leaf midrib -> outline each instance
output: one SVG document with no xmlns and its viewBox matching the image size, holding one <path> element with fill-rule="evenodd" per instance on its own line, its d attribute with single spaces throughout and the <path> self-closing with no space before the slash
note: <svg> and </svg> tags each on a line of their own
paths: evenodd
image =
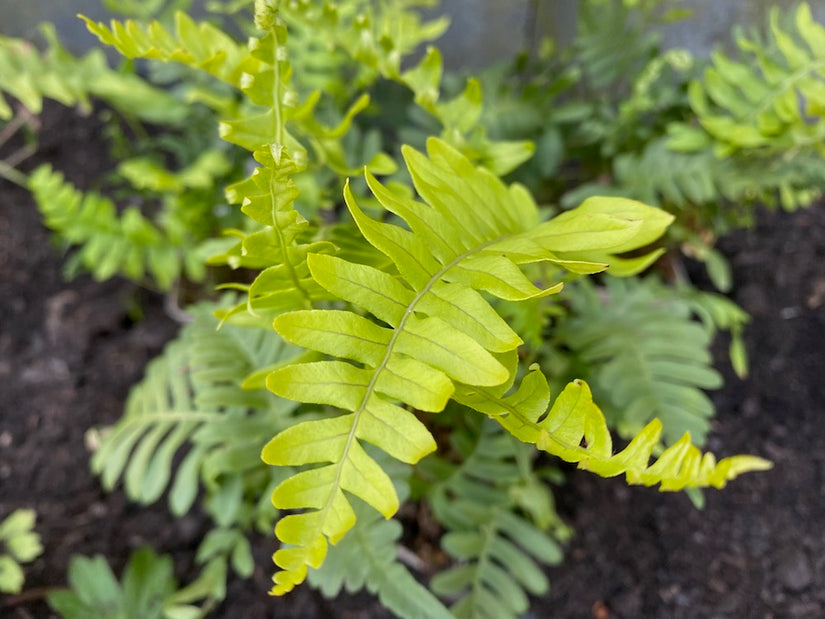
<svg viewBox="0 0 825 619">
<path fill-rule="evenodd" d="M 509 235 L 503 235 L 475 246 L 471 249 L 457 256 L 433 275 L 427 283 L 416 295 L 408 305 L 391 338 L 387 345 L 384 357 L 374 370 L 359 407 L 353 412 L 353 421 L 341 457 L 336 466 L 336 473 L 327 502 L 320 511 L 321 515 L 318 528 L 322 530 L 324 522 L 336 495 L 336 491 L 340 486 L 343 468 L 349 457 L 349 453 L 356 438 L 357 430 L 361 416 L 366 409 L 367 404 L 375 391 L 380 374 L 385 370 L 394 351 L 394 347 L 408 320 L 414 313 L 417 305 L 421 300 L 449 270 L 455 267 L 466 258 L 494 243 L 498 242 Z"/>
</svg>

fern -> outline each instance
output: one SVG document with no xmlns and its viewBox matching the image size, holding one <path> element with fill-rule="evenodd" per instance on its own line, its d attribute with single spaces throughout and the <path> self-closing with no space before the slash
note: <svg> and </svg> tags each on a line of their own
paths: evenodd
<svg viewBox="0 0 825 619">
<path fill-rule="evenodd" d="M 778 9 L 774 8 L 770 14 L 769 42 L 741 35 L 737 39 L 737 44 L 746 60 L 740 63 L 721 52 L 714 53 L 712 66 L 706 70 L 703 79 L 690 83 L 690 101 L 700 125 L 714 144 L 717 154 L 724 156 L 743 150 L 764 154 L 784 153 L 790 158 L 799 150 L 812 149 L 822 155 L 821 141 L 825 133 L 825 108 L 823 104 L 825 69 L 825 29 L 812 19 L 810 7 L 802 2 L 794 12 L 794 28 L 783 26 Z M 683 125 L 673 127 L 675 147 L 688 148 L 707 144 L 708 139 Z"/>
<path fill-rule="evenodd" d="M 529 455 L 524 446 L 493 422 L 471 424 L 469 432 L 454 431 L 451 437 L 454 448 L 462 459 L 458 466 L 443 460 L 434 462 L 430 459 L 421 464 L 425 470 L 436 471 L 439 478 L 428 491 L 427 497 L 435 517 L 450 529 L 441 540 L 441 547 L 460 564 L 434 576 L 430 586 L 437 594 L 457 600 L 450 609 L 456 617 L 515 618 L 529 609 L 527 594 L 540 595 L 548 590 L 548 581 L 538 563 L 555 564 L 561 561 L 561 549 L 551 537 L 517 512 L 520 498 L 531 494 L 528 507 L 544 503 L 537 513 L 547 526 L 554 518 L 546 485 L 525 479 L 525 471 L 529 471 Z"/>
<path fill-rule="evenodd" d="M 244 72 L 258 64 L 250 56 L 246 47 L 212 24 L 196 22 L 179 10 L 175 15 L 175 32 L 169 32 L 158 20 L 145 27 L 132 20 L 123 22 L 112 20 L 109 26 L 82 16 L 89 30 L 105 44 L 112 46 L 127 58 L 146 58 L 163 61 L 174 61 L 202 70 L 225 82 L 238 87 Z"/>
<path fill-rule="evenodd" d="M 106 198 L 94 193 L 82 194 L 64 180 L 62 174 L 53 171 L 49 165 L 42 165 L 29 177 L 29 187 L 43 215 L 46 226 L 58 233 L 59 237 L 80 248 L 66 268 L 72 270 L 77 263 L 90 270 L 96 279 L 102 280 L 119 273 L 140 281 L 148 271 L 161 288 L 168 288 L 184 267 L 184 248 L 170 243 L 163 233 L 134 207 L 127 208 L 119 215 L 114 204 Z M 188 265 L 197 270 L 189 274 L 195 279 L 200 279 L 202 272 L 196 260 L 188 260 Z"/>
<path fill-rule="evenodd" d="M 206 564 L 201 573 L 193 582 L 179 589 L 174 577 L 174 566 L 170 556 L 157 556 L 149 547 L 142 547 L 131 554 L 124 570 L 121 581 L 117 579 L 103 557 L 73 556 L 70 562 L 68 574 L 70 588 L 51 591 L 47 598 L 50 607 L 67 619 L 83 619 L 91 617 L 106 617 L 128 619 L 163 619 L 204 617 L 215 604 L 225 596 L 223 564 L 214 561 Z"/>
<path fill-rule="evenodd" d="M 608 279 L 601 300 L 596 289 L 581 282 L 568 293 L 575 317 L 563 322 L 554 333 L 586 367 L 596 396 L 611 423 L 623 437 L 633 437 L 656 416 L 662 421 L 665 443 L 673 444 L 687 431 L 699 446 L 704 443 L 715 408 L 702 389 L 720 388 L 723 379 L 711 366 L 710 333 L 691 318 L 691 305 L 670 294 L 664 286 L 645 281 Z"/>
<path fill-rule="evenodd" d="M 218 526 L 202 545 L 200 558 L 249 573 L 249 548 L 241 534 L 250 524 L 265 525 L 277 509 L 295 510 L 278 520 L 273 595 L 285 594 L 308 577 L 329 593 L 365 586 L 403 616 L 440 616 L 447 613 L 392 556 L 400 528 L 391 519 L 407 491 L 396 463 L 415 464 L 438 447 L 422 416 L 443 411 L 451 400 L 493 418 L 506 432 L 461 409 L 471 428 L 484 427 L 473 449 L 455 449 L 468 461 L 429 497 L 448 528 L 445 549 L 462 563 L 436 578 L 434 588 L 460 599 L 454 609 L 460 615 L 514 616 L 526 609 L 526 595 L 548 587 L 538 563 L 558 560 L 558 546 L 542 531 L 554 525 L 549 495 L 526 470 L 535 447 L 604 476 L 625 474 L 630 483 L 660 484 L 662 490 L 724 485 L 740 473 L 770 466 L 762 459 L 740 456 L 717 461 L 682 437 L 650 462 L 662 434 L 661 421 L 651 421 L 618 453 L 585 381 L 574 381 L 550 404 L 550 388 L 537 365 L 525 373 L 519 359 L 536 359 L 546 351 L 520 350 L 523 338 L 504 319 L 518 302 L 537 304 L 577 274 L 636 275 L 663 254 L 657 243 L 672 215 L 626 198 L 590 198 L 577 208 L 544 222 L 530 194 L 520 185 L 507 186 L 496 176 L 514 170 L 533 150 L 525 141 L 492 142 L 482 125 L 481 87 L 475 79 L 446 101 L 441 56 L 430 48 L 418 63 L 403 63 L 405 54 L 438 34 L 444 22 L 425 23 L 409 11 L 415 0 L 388 3 L 357 0 L 342 6 L 299 1 L 254 3 L 257 32 L 246 47 L 216 27 L 178 14 L 173 25 L 86 21 L 91 32 L 129 57 L 176 63 L 215 78 L 190 96 L 218 113 L 220 137 L 252 154 L 257 163 L 250 177 L 229 187 L 227 197 L 248 219 L 231 231 L 212 262 L 261 272 L 231 287 L 246 292 L 246 302 L 217 310 L 226 326 L 214 333 L 214 321 L 195 322 L 151 369 L 130 400 L 125 418 L 104 442 L 95 464 L 109 487 L 122 477 L 129 495 L 146 502 L 158 499 L 170 484 L 174 455 L 182 457 L 169 493 L 173 512 L 182 513 L 192 505 L 199 478 L 206 488 L 205 505 Z M 616 110 L 595 109 L 599 122 L 577 133 L 582 152 L 600 148 L 600 135 L 611 138 L 599 156 L 611 157 L 627 142 L 637 155 L 662 123 L 637 131 L 610 130 L 611 118 L 634 126 L 643 115 L 679 105 L 684 95 L 674 88 L 660 98 L 652 86 L 674 57 L 653 58 L 653 39 L 644 36 L 620 64 L 588 57 L 580 66 L 592 83 L 635 89 L 631 104 Z M 379 182 L 374 175 L 394 173 L 396 163 L 381 152 L 381 139 L 352 126 L 371 101 L 356 92 L 383 77 L 408 87 L 417 106 L 440 125 L 441 137 L 427 140 L 425 155 L 406 145 L 401 149 L 419 201 L 407 185 Z M 138 160 L 124 170 L 147 180 L 147 187 L 191 188 L 202 176 L 181 173 L 172 178 Z M 344 200 L 354 223 L 327 225 L 340 177 L 353 174 L 366 162 L 365 182 L 375 199 L 365 196 L 360 178 L 344 186 Z M 689 393 L 715 375 L 689 351 Z M 267 336 L 270 323 L 286 342 L 308 349 L 304 357 L 285 365 L 281 341 Z M 354 79 L 326 97 L 315 89 L 344 67 Z M 643 361 L 673 377 L 673 368 L 647 350 Z M 288 417 L 297 408 L 256 389 L 264 385 L 277 396 L 305 404 L 299 418 Z M 263 448 L 264 468 L 255 459 L 263 433 L 277 433 Z M 533 344 L 540 342 L 541 326 L 519 329 Z M 615 66 L 640 69 L 639 78 L 626 82 Z M 579 112 L 567 110 L 553 121 L 573 126 Z M 302 47 L 316 52 L 306 65 L 292 58 Z M 264 488 L 272 492 L 271 506 L 253 502 Z M 544 318 L 562 304 L 537 308 Z M 330 59 L 317 55 L 320 44 L 330 47 Z M 573 87 L 573 71 L 560 89 Z M 287 40 L 287 26 L 301 33 Z M 616 1 L 609 8 L 627 15 Z"/>
<path fill-rule="evenodd" d="M 17 509 L 0 521 L 0 593 L 18 593 L 22 590 L 25 579 L 22 564 L 31 562 L 43 552 L 40 536 L 34 531 L 36 512 L 31 509 Z"/>
<path fill-rule="evenodd" d="M 643 64 L 655 55 L 660 37 L 654 30 L 646 28 L 646 15 L 639 11 L 635 11 L 624 4 L 615 0 L 584 2 L 579 20 L 578 30 L 575 42 L 576 58 L 590 87 L 597 90 L 612 86 L 615 92 L 617 86 L 627 88 L 626 77 L 636 73 Z"/>
<path fill-rule="evenodd" d="M 40 29 L 47 43 L 47 51 L 41 55 L 28 41 L 0 36 L 0 120 L 9 119 L 14 113 L 1 94 L 7 93 L 19 100 L 22 105 L 34 114 L 41 113 L 43 98 L 53 99 L 65 105 L 78 105 L 86 112 L 91 110 L 91 97 L 99 98 L 120 111 L 149 122 L 172 124 L 179 124 L 187 113 L 185 106 L 163 90 L 157 89 L 135 75 L 114 71 L 109 67 L 101 50 L 94 50 L 81 58 L 76 58 L 60 45 L 53 24 L 43 24 Z"/>
<path fill-rule="evenodd" d="M 516 437 L 566 461 L 576 463 L 579 468 L 607 477 L 624 474 L 629 484 L 660 485 L 662 492 L 710 486 L 721 489 L 730 480 L 745 472 L 771 469 L 771 462 L 752 456 L 734 456 L 717 461 L 712 453 L 703 454 L 692 444 L 688 432 L 651 462 L 651 454 L 658 445 L 663 425 L 657 418 L 647 424 L 624 449 L 614 454 L 612 440 L 603 415 L 593 401 L 591 391 L 585 382 L 578 380 L 569 383 L 556 398 L 549 410 L 550 393 L 546 378 L 534 364 L 514 394 L 505 395 L 506 390 L 464 386 L 454 395 L 457 401 L 491 416 Z"/>
<path fill-rule="evenodd" d="M 275 561 L 285 570 L 275 575 L 275 593 L 284 593 L 304 579 L 308 565 L 318 567 L 326 554 L 327 540 L 337 543 L 356 521 L 345 491 L 359 497 L 388 518 L 398 509 L 398 501 L 388 477 L 360 445 L 369 441 L 401 461 L 414 463 L 436 447 L 431 435 L 413 414 L 394 403 L 398 401 L 426 411 L 440 412 L 455 389 L 454 382 L 491 386 L 507 382 L 512 375 L 494 355 L 515 351 L 521 340 L 474 289 L 512 300 L 535 298 L 560 290 L 560 283 L 540 290 L 518 270 L 517 263 L 554 262 L 581 272 L 593 272 L 607 265 L 584 260 L 590 255 L 601 261 L 612 251 L 623 251 L 648 243 L 660 234 L 669 217 L 638 203 L 593 201 L 541 225 L 531 197 L 518 186 L 508 188 L 487 171 L 473 168 L 468 159 L 435 138 L 428 143 L 429 158 L 409 148 L 403 151 L 417 190 L 429 205 L 396 196 L 368 174 L 368 184 L 384 207 L 406 219 L 413 232 L 369 219 L 360 209 L 349 189 L 344 190 L 347 204 L 363 235 L 394 262 L 399 276 L 325 255 L 310 254 L 308 264 L 314 279 L 329 292 L 367 310 L 391 328 L 384 327 L 346 310 L 308 310 L 285 313 L 275 319 L 275 328 L 287 341 L 363 364 L 360 368 L 337 359 L 292 366 L 271 373 L 266 385 L 277 394 L 294 400 L 329 404 L 351 412 L 340 417 L 298 424 L 277 435 L 262 453 L 266 462 L 279 465 L 329 464 L 304 471 L 278 487 L 272 499 L 279 509 L 312 508 L 309 512 L 287 516 L 275 527 L 280 540 L 296 546 L 276 552 Z M 620 269 L 644 266 L 650 256 L 616 261 Z"/>
<path fill-rule="evenodd" d="M 242 487 L 238 475 L 262 468 L 258 456 L 261 436 L 283 424 L 292 407 L 261 390 L 244 390 L 243 383 L 254 370 L 281 362 L 289 356 L 289 348 L 265 330 L 231 325 L 216 331 L 217 322 L 206 305 L 193 310 L 195 318 L 167 348 L 163 355 L 149 365 L 145 379 L 131 391 L 123 416 L 115 426 L 102 435 L 102 442 L 92 458 L 92 470 L 101 476 L 104 487 L 111 488 L 122 476 L 128 497 L 142 503 L 151 503 L 160 498 L 172 478 L 173 458 L 188 444 L 189 449 L 177 468 L 169 495 L 169 506 L 173 514 L 180 515 L 188 511 L 197 495 L 199 478 L 215 492 L 222 491 L 221 508 L 232 512 L 231 504 L 240 505 Z M 236 479 L 222 488 L 218 481 L 224 477 Z"/>
<path fill-rule="evenodd" d="M 320 569 L 308 571 L 308 583 L 328 598 L 335 598 L 343 588 L 350 592 L 366 589 L 376 594 L 384 607 L 400 617 L 425 619 L 448 618 L 452 616 L 429 590 L 420 584 L 401 562 L 396 559 L 397 551 L 396 547 L 402 532 L 401 524 L 396 520 L 383 520 L 380 515 L 363 502 L 356 500 L 353 505 L 357 518 L 357 523 L 349 534 L 339 543 L 330 549 L 327 557 Z M 411 468 L 378 454 L 377 458 L 392 480 L 400 500 L 404 501 L 409 493 L 408 480 Z"/>
</svg>

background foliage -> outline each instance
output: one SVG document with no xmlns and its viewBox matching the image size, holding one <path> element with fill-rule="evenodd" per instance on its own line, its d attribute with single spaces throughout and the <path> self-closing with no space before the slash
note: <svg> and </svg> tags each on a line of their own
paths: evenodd
<svg viewBox="0 0 825 619">
<path fill-rule="evenodd" d="M 75 59 L 45 30 L 49 46 L 41 55 L 19 39 L 0 40 L 6 58 L 0 88 L 19 102 L 0 106 L 0 116 L 38 112 L 44 97 L 91 110 L 91 97 L 109 104 L 116 172 L 95 192 L 80 193 L 47 166 L 25 176 L 6 161 L 0 173 L 30 188 L 55 236 L 71 253 L 68 270 L 88 269 L 100 280 L 118 274 L 175 294 L 192 283 L 219 281 L 235 293 L 186 309 L 187 324 L 134 389 L 119 424 L 93 434 L 99 445 L 91 464 L 108 490 L 121 481 L 129 498 L 145 504 L 167 497 L 171 513 L 182 516 L 198 502 L 215 524 L 197 553 L 202 575 L 182 591 L 165 584 L 151 613 L 195 617 L 223 598 L 228 568 L 244 578 L 253 570 L 247 532 L 275 530 L 282 543 L 273 593 L 283 594 L 305 579 L 327 595 L 366 587 L 399 616 L 518 616 L 549 586 L 540 565 L 559 562 L 567 530 L 558 518 L 534 446 L 591 471 L 669 490 L 714 486 L 768 463 L 745 455 L 719 460 L 701 451 L 714 410 L 706 391 L 722 384 L 707 352 L 718 329 L 731 331 L 731 360 L 740 374 L 748 366 L 739 335 L 748 318 L 730 300 L 692 288 L 683 260 L 700 259 L 719 290 L 731 285 L 728 267 L 713 242 L 733 227 L 750 224 L 756 203 L 804 206 L 820 194 L 818 27 L 804 4 L 788 20 L 773 12 L 767 37 L 739 35 L 740 61 L 718 53 L 704 66 L 682 50 L 661 51 L 657 25 L 681 15 L 656 2 L 583 1 L 578 34 L 571 47 L 518 58 L 470 78 L 448 75 L 434 46 L 412 61 L 413 52 L 445 31 L 445 19 L 422 20 L 423 1 L 318 3 L 256 2 L 252 27 L 249 2 L 213 2 L 211 20 L 197 22 L 180 10 L 187 2 L 106 3 L 134 20 L 86 23 L 91 32 L 130 61 L 111 70 L 98 52 Z M 169 572 L 168 561 L 142 550 L 128 566 L 121 586 L 101 559 L 78 559 L 69 573 L 75 592 L 55 595 L 51 604 L 63 614 L 105 603 L 126 613 L 144 579 Z M 402 527 L 392 518 L 412 488 L 414 501 L 430 510 L 444 531 L 440 544 L 453 563 L 422 587 L 397 549 Z M 615 454 L 610 429 L 631 442 Z M 86 594 L 93 579 L 108 583 L 103 592 Z M 662 276 L 636 276 L 656 263 Z M 356 556 L 363 571 L 344 573 Z"/>
</svg>

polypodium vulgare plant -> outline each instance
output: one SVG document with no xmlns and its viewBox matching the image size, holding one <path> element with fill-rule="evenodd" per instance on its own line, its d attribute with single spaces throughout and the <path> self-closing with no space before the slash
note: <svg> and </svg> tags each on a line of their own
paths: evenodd
<svg viewBox="0 0 825 619">
<path fill-rule="evenodd" d="M 177 66 L 175 93 L 191 104 L 186 110 L 175 105 L 174 126 L 209 128 L 215 142 L 195 154 L 180 146 L 180 166 L 166 170 L 163 157 L 133 158 L 118 170 L 135 190 L 151 190 L 163 206 L 154 222 L 95 196 L 83 198 L 45 167 L 31 175 L 31 187 L 56 229 L 94 220 L 99 205 L 109 235 L 125 234 L 130 242 L 117 250 L 98 241 L 88 266 L 139 278 L 148 272 L 166 289 L 182 274 L 199 279 L 194 257 L 210 249 L 209 265 L 225 265 L 240 273 L 223 298 L 190 308 L 191 320 L 132 392 L 123 417 L 112 429 L 93 435 L 99 445 L 91 464 L 109 489 L 121 479 L 130 498 L 148 504 L 167 494 L 171 512 L 182 516 L 200 499 L 215 524 L 197 555 L 210 577 L 199 580 L 198 599 L 220 600 L 228 565 L 243 577 L 252 573 L 248 530 L 274 530 L 281 543 L 272 593 L 283 595 L 305 580 L 329 594 L 366 587 L 398 616 L 515 616 L 548 587 L 541 565 L 559 561 L 566 529 L 555 514 L 548 482 L 534 465 L 540 451 L 605 477 L 624 475 L 630 484 L 659 485 L 662 490 L 720 488 L 743 472 L 766 469 L 770 463 L 752 455 L 717 459 L 691 442 L 690 428 L 703 440 L 709 408 L 700 389 L 718 384 L 705 352 L 711 338 L 691 317 L 711 315 L 713 325 L 739 328 L 744 319 L 718 300 L 705 297 L 679 306 L 631 359 L 654 379 L 641 383 L 622 375 L 622 338 L 637 322 L 659 317 L 643 294 L 622 305 L 622 286 L 606 286 L 616 304 L 585 303 L 589 276 L 632 278 L 656 262 L 672 214 L 626 197 L 591 197 L 566 212 L 540 208 L 525 186 L 502 180 L 533 153 L 529 141 L 491 141 L 481 124 L 483 108 L 480 83 L 473 79 L 451 96 L 444 94 L 441 57 L 433 47 L 409 69 L 404 56 L 444 31 L 444 20 L 424 22 L 414 9 L 424 1 L 324 3 L 257 0 L 249 42 L 241 42 L 212 22 L 197 23 L 183 12 L 144 25 L 133 20 L 86 24 L 94 34 L 130 59 Z M 424 586 L 410 572 L 410 552 L 397 549 L 402 527 L 394 518 L 404 500 L 426 505 L 445 530 L 442 546 L 454 562 Z M 400 121 L 382 99 L 385 89 L 400 93 L 436 130 L 410 145 L 387 127 Z M 610 429 L 585 379 L 597 376 L 600 390 L 617 387 L 610 409 L 631 405 L 633 412 L 614 425 L 630 443 L 615 451 Z M 578 355 L 577 364 L 557 370 L 560 345 Z M 212 8 L 244 17 L 245 3 L 215 3 Z M 691 346 L 663 355 L 663 347 L 688 338 Z M 216 204 L 216 189 L 225 183 L 228 204 Z M 675 385 L 686 398 L 681 406 L 668 399 Z M 578 366 L 584 374 L 565 379 Z"/>
</svg>

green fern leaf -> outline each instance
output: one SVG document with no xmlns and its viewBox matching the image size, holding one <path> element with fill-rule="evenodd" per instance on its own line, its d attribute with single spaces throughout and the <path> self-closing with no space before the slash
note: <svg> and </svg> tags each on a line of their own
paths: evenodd
<svg viewBox="0 0 825 619">
<path fill-rule="evenodd" d="M 452 616 L 430 591 L 419 583 L 402 563 L 396 561 L 397 547 L 402 531 L 401 524 L 396 520 L 383 520 L 379 514 L 358 499 L 352 505 L 358 521 L 349 534 L 336 545 L 329 549 L 328 555 L 320 569 L 308 571 L 308 584 L 321 591 L 326 598 L 335 598 L 343 588 L 350 592 L 366 589 L 377 595 L 383 606 L 399 617 L 410 619 L 448 618 Z M 393 481 L 400 500 L 405 500 L 409 493 L 408 479 L 410 474 L 410 467 L 393 461 L 379 453 L 377 457 Z"/>
<path fill-rule="evenodd" d="M 367 181 L 383 207 L 405 219 L 411 230 L 373 220 L 363 213 L 347 186 L 344 196 L 350 211 L 365 238 L 393 261 L 397 274 L 323 255 L 310 254 L 307 265 L 316 281 L 330 293 L 369 312 L 387 327 L 349 311 L 307 310 L 282 314 L 275 319 L 275 329 L 289 342 L 357 363 L 362 367 L 338 359 L 291 366 L 271 373 L 266 385 L 277 394 L 293 400 L 331 405 L 351 412 L 343 416 L 295 425 L 275 437 L 264 450 L 263 459 L 270 464 L 296 466 L 324 463 L 284 482 L 272 495 L 276 507 L 288 509 L 308 508 L 312 511 L 286 516 L 275 529 L 279 539 L 294 546 L 277 551 L 275 561 L 283 570 L 275 575 L 275 594 L 283 594 L 305 579 L 307 565 L 318 567 L 324 559 L 328 540 L 337 543 L 356 520 L 345 492 L 357 496 L 389 518 L 397 509 L 398 501 L 389 478 L 360 445 L 365 440 L 403 461 L 414 463 L 436 447 L 432 437 L 420 421 L 398 403 L 433 412 L 441 411 L 458 383 L 491 386 L 508 383 L 514 374 L 494 356 L 514 352 L 521 340 L 478 293 L 477 288 L 509 300 L 531 299 L 559 291 L 561 284 L 540 290 L 518 268 L 519 263 L 552 262 L 580 272 L 594 272 L 608 265 L 587 260 L 593 253 L 599 259 L 643 245 L 659 236 L 671 218 L 660 211 L 631 201 L 594 201 L 545 223 L 538 223 L 538 210 L 527 192 L 519 186 L 508 187 L 444 143 L 434 139 L 428 143 L 429 157 L 405 147 L 404 153 L 413 181 L 425 204 L 391 193 L 368 173 Z"/>
<path fill-rule="evenodd" d="M 546 378 L 537 367 L 533 367 L 513 394 L 507 395 L 500 389 L 474 388 L 463 386 L 455 393 L 456 400 L 495 419 L 516 437 L 566 461 L 576 463 L 579 468 L 607 477 L 624 474 L 629 484 L 660 485 L 661 491 L 674 491 L 686 488 L 721 487 L 742 473 L 769 469 L 773 464 L 761 458 L 741 455 L 718 460 L 710 453 L 703 453 L 692 444 L 688 433 L 661 453 L 655 461 L 651 463 L 651 454 L 658 444 L 662 431 L 662 423 L 656 418 L 642 429 L 624 449 L 614 454 L 612 439 L 602 413 L 593 401 L 589 386 L 581 380 L 573 381 L 558 395 L 548 412 L 550 393 Z"/>
<path fill-rule="evenodd" d="M 211 263 L 226 263 L 235 268 L 263 269 L 250 286 L 243 288 L 248 293 L 248 302 L 229 312 L 235 313 L 248 307 L 258 315 L 270 317 L 287 309 L 308 306 L 314 302 L 328 298 L 328 294 L 311 278 L 307 264 L 308 252 L 332 252 L 335 246 L 325 241 L 303 243 L 310 223 L 294 209 L 294 201 L 299 192 L 292 178 L 298 168 L 284 150 L 274 147 L 270 151 L 259 151 L 254 154 L 260 165 L 248 179 L 227 188 L 227 197 L 230 203 L 242 204 L 241 210 L 259 225 L 259 229 L 248 233 L 239 233 L 241 240 L 223 254 L 210 259 Z"/>
<path fill-rule="evenodd" d="M 452 434 L 453 447 L 463 457 L 459 465 L 443 461 L 422 463 L 423 472 L 440 469 L 439 476 L 426 495 L 435 517 L 449 529 L 442 539 L 442 548 L 460 563 L 434 576 L 430 586 L 437 594 L 457 600 L 450 610 L 458 617 L 515 618 L 529 608 L 527 594 L 540 595 L 548 591 L 548 580 L 538 563 L 555 564 L 561 561 L 561 549 L 551 537 L 517 512 L 520 489 L 530 487 L 531 492 L 549 494 L 545 486 L 530 484 L 523 471 L 529 471 L 529 452 L 534 452 L 493 422 L 479 423 L 465 437 L 461 431 Z"/>
<path fill-rule="evenodd" d="M 821 142 L 825 131 L 825 86 L 822 69 L 825 53 L 821 40 L 825 37 L 825 27 L 814 22 L 809 5 L 802 2 L 793 15 L 794 26 L 784 24 L 776 7 L 770 13 L 768 42 L 740 35 L 736 43 L 747 60 L 739 63 L 720 52 L 713 54 L 713 66 L 707 69 L 702 80 L 696 80 L 690 84 L 691 103 L 701 125 L 717 144 L 717 153 L 726 156 L 742 149 L 775 153 L 786 153 L 795 149 L 811 148 L 822 154 Z"/>
<path fill-rule="evenodd" d="M 715 407 L 702 390 L 720 388 L 723 379 L 711 366 L 711 333 L 692 318 L 692 306 L 652 280 L 639 281 L 609 279 L 603 296 L 597 295 L 595 289 L 584 281 L 568 290 L 575 317 L 562 323 L 555 333 L 591 371 L 590 375 L 596 398 L 606 410 L 607 417 L 622 437 L 632 437 L 656 416 L 662 421 L 665 442 L 672 445 L 687 431 L 700 446 L 704 442 Z"/>
<path fill-rule="evenodd" d="M 59 43 L 53 24 L 41 24 L 40 29 L 47 43 L 47 50 L 41 54 L 28 41 L 0 36 L 0 119 L 9 119 L 13 112 L 1 94 L 5 92 L 16 98 L 32 113 L 37 114 L 41 112 L 43 98 L 53 99 L 65 105 L 79 105 L 84 112 L 91 111 L 90 97 L 100 98 L 122 112 L 149 122 L 179 124 L 187 114 L 187 107 L 163 90 L 155 88 L 135 75 L 112 70 L 101 50 L 94 50 L 80 58 L 74 57 Z"/>
<path fill-rule="evenodd" d="M 44 217 L 45 225 L 57 233 L 58 237 L 78 247 L 70 265 L 79 264 L 89 270 L 97 280 L 103 280 L 120 273 L 139 282 L 148 272 L 161 288 L 167 289 L 183 271 L 194 280 L 202 279 L 203 273 L 189 238 L 173 239 L 169 233 L 144 217 L 136 207 L 129 207 L 119 214 L 111 200 L 94 193 L 82 194 L 64 180 L 63 176 L 46 164 L 36 169 L 29 178 L 29 187 Z"/>
<path fill-rule="evenodd" d="M 177 515 L 187 512 L 197 495 L 199 476 L 210 486 L 222 475 L 233 475 L 259 468 L 260 436 L 266 436 L 273 426 L 282 425 L 292 406 L 262 391 L 243 390 L 242 382 L 253 370 L 287 358 L 290 349 L 265 330 L 227 325 L 217 332 L 217 322 L 208 305 L 194 309 L 195 318 L 167 348 L 163 355 L 149 364 L 145 379 L 131 391 L 124 414 L 117 424 L 103 435 L 101 444 L 92 458 L 92 470 L 101 476 L 104 487 L 111 488 L 122 476 L 128 497 L 142 503 L 155 502 L 168 486 L 173 472 L 173 458 L 187 445 L 191 446 L 177 469 L 169 496 L 170 509 Z"/>
<path fill-rule="evenodd" d="M 121 22 L 113 19 L 108 26 L 81 15 L 89 30 L 105 44 L 112 46 L 126 58 L 146 58 L 167 62 L 174 61 L 202 70 L 234 86 L 239 86 L 244 72 L 255 69 L 256 61 L 251 58 L 245 45 L 239 44 L 230 36 L 210 23 L 196 23 L 184 12 L 175 12 L 175 32 L 171 33 L 157 20 L 145 27 L 132 20 Z"/>
</svg>

